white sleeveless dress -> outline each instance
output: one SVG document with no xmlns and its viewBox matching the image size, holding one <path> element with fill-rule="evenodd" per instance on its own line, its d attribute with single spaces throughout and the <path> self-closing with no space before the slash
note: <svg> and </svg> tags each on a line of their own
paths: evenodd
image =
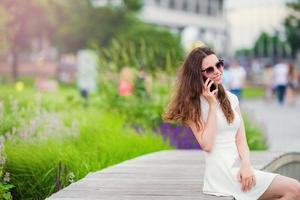
<svg viewBox="0 0 300 200">
<path fill-rule="evenodd" d="M 228 124 L 220 106 L 217 106 L 217 131 L 213 148 L 213 150 L 209 153 L 204 151 L 205 163 L 204 180 L 202 189 L 203 193 L 218 196 L 231 196 L 238 200 L 257 200 L 266 190 L 274 178 L 278 174 L 259 170 L 252 168 L 256 177 L 256 185 L 246 192 L 241 191 L 241 183 L 237 180 L 236 175 L 240 167 L 240 159 L 237 147 L 235 141 L 235 137 L 238 129 L 241 122 L 241 118 L 235 109 L 239 102 L 237 96 L 226 89 L 226 92 L 234 112 L 234 121 L 230 124 Z M 201 95 L 201 103 L 202 115 L 205 122 L 207 119 L 209 106 L 207 100 Z"/>
</svg>

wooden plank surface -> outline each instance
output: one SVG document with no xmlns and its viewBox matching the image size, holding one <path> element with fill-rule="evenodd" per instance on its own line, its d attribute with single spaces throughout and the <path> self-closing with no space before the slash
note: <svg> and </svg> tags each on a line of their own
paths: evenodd
<svg viewBox="0 0 300 200">
<path fill-rule="evenodd" d="M 50 200 L 84 199 L 131 200 L 158 200 L 162 199 L 167 200 L 195 200 L 206 200 L 217 199 L 221 200 L 234 199 L 231 197 L 217 197 L 210 195 L 202 194 L 204 166 L 204 153 L 200 150 L 165 150 L 144 155 L 133 159 L 127 160 L 116 165 L 94 172 L 89 173 L 86 177 L 70 185 L 48 198 Z M 251 160 L 254 168 L 261 169 L 273 160 L 283 154 L 283 152 L 251 151 Z"/>
</svg>

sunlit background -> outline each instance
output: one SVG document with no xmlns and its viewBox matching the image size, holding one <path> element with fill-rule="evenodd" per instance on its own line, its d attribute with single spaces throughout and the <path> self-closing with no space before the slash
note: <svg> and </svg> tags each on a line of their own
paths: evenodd
<svg viewBox="0 0 300 200">
<path fill-rule="evenodd" d="M 243 111 L 248 143 L 251 150 L 281 150 L 296 151 L 299 143 L 297 132 L 300 128 L 296 121 L 299 117 L 299 108 L 300 28 L 300 0 L 293 0 L 115 0 L 0 0 L 0 104 L 1 166 L 0 197 L 19 199 L 42 199 L 80 179 L 91 171 L 95 171 L 134 157 L 148 153 L 165 149 L 201 149 L 190 129 L 181 125 L 162 122 L 161 116 L 172 91 L 178 68 L 189 51 L 195 47 L 204 46 L 211 47 L 219 57 L 225 60 L 223 83 L 225 87 L 238 95 Z M 281 135 L 289 126 L 289 132 Z"/>
</svg>

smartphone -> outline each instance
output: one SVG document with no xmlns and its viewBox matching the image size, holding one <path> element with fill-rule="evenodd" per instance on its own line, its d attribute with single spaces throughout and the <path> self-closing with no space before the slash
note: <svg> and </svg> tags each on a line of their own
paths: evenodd
<svg viewBox="0 0 300 200">
<path fill-rule="evenodd" d="M 211 92 L 217 88 L 217 87 L 216 83 L 212 82 L 214 83 L 210 86 L 210 92 Z M 204 84 L 207 79 L 207 77 L 203 76 Z M 212 81 L 211 79 L 210 81 Z"/>
</svg>

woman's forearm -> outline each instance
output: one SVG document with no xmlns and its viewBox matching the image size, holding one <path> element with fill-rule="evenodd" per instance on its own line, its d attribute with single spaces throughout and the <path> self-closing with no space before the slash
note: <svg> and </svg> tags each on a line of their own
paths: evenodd
<svg viewBox="0 0 300 200">
<path fill-rule="evenodd" d="M 240 156 L 241 162 L 241 164 L 246 165 L 251 165 L 250 156 L 250 152 L 247 144 L 244 143 L 242 144 L 237 145 L 238 151 Z"/>
<path fill-rule="evenodd" d="M 241 121 L 241 124 L 238 130 L 237 134 L 237 138 L 236 143 L 238 151 L 240 156 L 241 162 L 241 164 L 247 165 L 251 165 L 250 156 L 250 151 L 247 142 L 245 130 L 244 125 L 243 118 Z"/>
</svg>

